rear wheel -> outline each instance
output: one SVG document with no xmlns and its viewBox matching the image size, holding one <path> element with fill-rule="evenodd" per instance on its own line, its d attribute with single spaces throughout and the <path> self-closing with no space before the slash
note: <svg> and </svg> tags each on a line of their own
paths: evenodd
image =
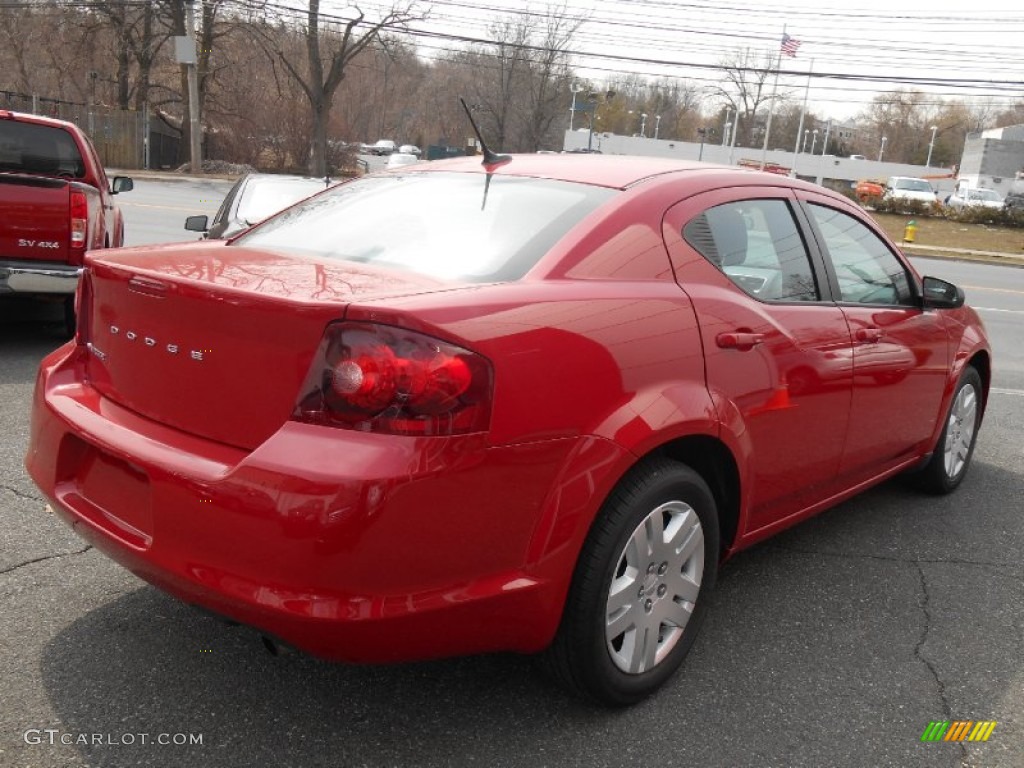
<svg viewBox="0 0 1024 768">
<path fill-rule="evenodd" d="M 968 367 L 960 378 L 941 434 L 931 459 L 919 472 L 911 476 L 917 486 L 931 493 L 942 494 L 951 492 L 962 482 L 972 458 L 982 411 L 983 390 L 981 378 L 975 367 Z"/>
<path fill-rule="evenodd" d="M 718 569 L 718 523 L 714 499 L 705 481 L 692 469 L 667 459 L 656 459 L 640 465 L 623 480 L 604 505 L 581 551 L 558 634 L 543 658 L 548 669 L 571 692 L 604 704 L 620 706 L 635 703 L 657 690 L 678 669 L 697 634 Z"/>
</svg>

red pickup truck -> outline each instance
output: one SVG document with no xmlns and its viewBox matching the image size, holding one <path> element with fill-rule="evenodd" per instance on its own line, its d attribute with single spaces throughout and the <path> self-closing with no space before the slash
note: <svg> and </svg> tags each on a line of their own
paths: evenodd
<svg viewBox="0 0 1024 768">
<path fill-rule="evenodd" d="M 75 125 L 64 121 L 0 110 L 0 295 L 25 295 L 63 299 L 66 330 L 73 334 L 75 322 L 73 298 L 86 250 L 122 246 L 124 233 L 123 217 L 113 201 L 113 195 L 133 189 L 132 178 L 115 176 L 110 182 L 88 137 Z"/>
</svg>

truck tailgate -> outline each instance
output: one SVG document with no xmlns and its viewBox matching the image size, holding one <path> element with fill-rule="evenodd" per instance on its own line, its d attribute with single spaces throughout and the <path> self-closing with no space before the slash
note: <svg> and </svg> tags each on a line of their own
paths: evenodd
<svg viewBox="0 0 1024 768">
<path fill-rule="evenodd" d="M 63 179 L 39 177 L 17 174 L 0 173 L 0 259 L 52 262 L 67 262 L 69 258 L 70 210 L 70 182 Z"/>
</svg>

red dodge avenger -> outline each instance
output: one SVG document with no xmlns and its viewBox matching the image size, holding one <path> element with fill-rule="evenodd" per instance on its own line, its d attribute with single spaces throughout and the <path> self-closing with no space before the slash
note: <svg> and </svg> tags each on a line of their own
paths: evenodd
<svg viewBox="0 0 1024 768">
<path fill-rule="evenodd" d="M 97 548 L 156 586 L 317 656 L 354 662 L 389 662 L 493 651 L 540 652 L 547 668 L 571 691 L 604 704 L 630 704 L 653 692 L 677 670 L 697 634 L 720 563 L 730 555 L 901 472 L 931 493 L 953 492 L 969 467 L 990 384 L 991 353 L 984 328 L 956 285 L 917 274 L 898 249 L 855 204 L 816 185 L 741 169 L 636 157 L 538 155 L 482 165 L 473 158 L 430 163 L 351 181 L 320 194 L 227 241 L 95 252 L 88 257 L 78 290 L 78 336 L 43 360 L 35 392 L 28 469 L 56 512 Z"/>
</svg>

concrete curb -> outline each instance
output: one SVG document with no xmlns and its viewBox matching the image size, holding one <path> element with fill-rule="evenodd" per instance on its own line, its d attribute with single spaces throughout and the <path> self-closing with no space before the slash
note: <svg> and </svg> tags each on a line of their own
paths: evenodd
<svg viewBox="0 0 1024 768">
<path fill-rule="evenodd" d="M 1014 267 L 1024 267 L 1024 253 L 1020 254 L 986 251 L 974 251 L 969 249 L 903 244 L 901 248 L 905 255 L 913 257 L 942 259 L 983 263 Z"/>
<path fill-rule="evenodd" d="M 144 170 L 138 169 L 109 169 L 105 171 L 110 178 L 116 175 L 127 176 L 136 179 L 191 182 L 213 181 L 237 181 L 243 174 L 229 174 L 209 173 L 198 176 L 170 171 Z"/>
</svg>

